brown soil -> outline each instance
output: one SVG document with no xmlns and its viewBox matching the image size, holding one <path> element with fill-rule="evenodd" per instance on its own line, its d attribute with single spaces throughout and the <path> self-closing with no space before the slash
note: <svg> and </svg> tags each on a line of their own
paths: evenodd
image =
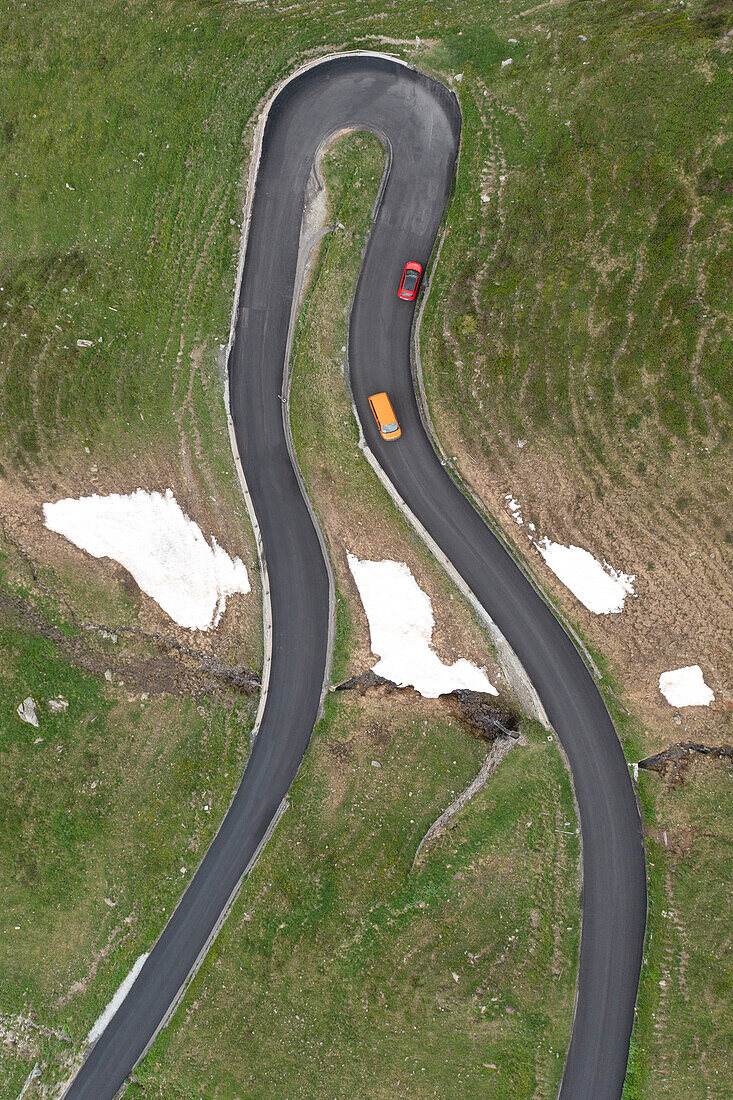
<svg viewBox="0 0 733 1100">
<path fill-rule="evenodd" d="M 363 560 L 394 560 L 406 563 L 419 585 L 431 599 L 435 621 L 432 644 L 441 660 L 449 664 L 463 657 L 486 669 L 493 685 L 508 694 L 509 688 L 469 607 L 437 565 L 425 567 L 425 550 L 417 547 L 417 535 L 401 530 L 402 520 L 389 524 L 380 523 L 376 530 L 373 516 L 366 507 L 352 506 L 347 515 L 333 498 L 332 483 L 326 469 L 311 479 L 310 497 L 326 537 L 339 591 L 349 598 L 354 629 L 347 675 L 356 675 L 377 661 L 370 647 L 368 622 L 347 559 L 348 552 Z"/>
<path fill-rule="evenodd" d="M 0 625 L 24 632 L 37 634 L 50 640 L 72 665 L 92 673 L 103 674 L 109 681 L 133 691 L 150 693 L 198 696 L 217 694 L 225 687 L 247 695 L 259 694 L 260 678 L 254 671 L 241 664 L 229 665 L 213 654 L 184 645 L 162 634 L 148 634 L 133 628 L 121 628 L 118 634 L 98 625 L 84 624 L 82 634 L 72 635 L 60 629 L 37 612 L 31 602 L 21 597 L 11 596 L 0 590 Z"/>
<path fill-rule="evenodd" d="M 667 779 L 667 786 L 671 787 L 683 781 L 694 758 L 699 757 L 713 759 L 726 759 L 733 760 L 733 745 L 727 744 L 716 746 L 710 746 L 689 741 L 675 743 L 662 752 L 640 761 L 638 765 L 642 769 L 656 771 Z"/>
<path fill-rule="evenodd" d="M 521 715 L 509 700 L 466 689 L 458 689 L 440 696 L 434 702 L 458 719 L 465 728 L 480 739 L 492 741 L 500 737 L 514 739 L 518 738 Z M 370 669 L 337 685 L 335 691 L 355 691 L 362 697 L 367 694 L 379 698 L 384 698 L 398 693 L 407 698 L 422 698 L 413 688 L 400 686 L 389 680 L 376 674 Z"/>
<path fill-rule="evenodd" d="M 620 679 L 624 697 L 645 728 L 647 751 L 658 751 L 672 739 L 723 740 L 730 728 L 731 690 L 733 683 L 730 636 L 733 619 L 733 590 L 730 584 L 732 553 L 724 533 L 730 518 L 721 500 L 709 502 L 700 487 L 714 480 L 706 457 L 680 451 L 668 458 L 663 469 L 642 475 L 626 469 L 612 473 L 595 466 L 591 475 L 569 456 L 556 453 L 545 442 L 529 440 L 520 448 L 496 435 L 489 462 L 478 458 L 487 441 L 465 441 L 446 417 L 440 424 L 446 452 L 460 456 L 458 466 L 467 483 L 529 565 L 536 578 L 580 633 L 609 661 L 613 673 Z M 621 614 L 596 615 L 585 609 L 550 571 L 527 537 L 529 522 L 536 524 L 535 537 L 545 536 L 564 545 L 579 545 L 624 573 L 635 574 L 636 598 L 628 597 Z M 672 708 L 659 692 L 658 679 L 663 671 L 698 663 L 717 699 L 710 707 Z M 506 507 L 505 494 L 510 493 L 521 503 L 524 526 L 519 526 Z M 718 468 L 717 483 L 725 484 L 725 474 Z"/>
<path fill-rule="evenodd" d="M 79 626 L 96 626 L 119 637 L 115 646 L 98 631 L 88 630 L 80 638 L 54 637 L 73 662 L 92 671 L 112 670 L 115 677 L 144 690 L 200 693 L 225 680 L 229 669 L 231 686 L 243 689 L 242 667 L 251 681 L 250 670 L 261 664 L 261 606 L 258 574 L 251 533 L 243 501 L 237 514 L 219 495 L 216 484 L 205 481 L 188 462 L 186 471 L 176 458 L 151 452 L 148 456 L 131 455 L 121 474 L 119 460 L 95 455 L 63 466 L 63 472 L 47 468 L 18 477 L 0 479 L 0 550 L 4 551 L 5 592 L 0 608 L 2 618 L 53 637 L 47 613 L 34 610 L 38 605 L 48 609 L 49 599 L 63 620 Z M 247 566 L 252 592 L 229 598 L 219 625 L 212 631 L 191 631 L 179 626 L 137 586 L 130 573 L 109 558 L 95 559 L 43 525 L 42 503 L 90 494 L 129 493 L 140 487 L 164 493 L 170 487 L 184 512 L 197 522 L 207 539 L 213 535 L 231 556 L 240 556 Z M 9 592 L 23 592 L 23 600 L 9 598 Z"/>
</svg>

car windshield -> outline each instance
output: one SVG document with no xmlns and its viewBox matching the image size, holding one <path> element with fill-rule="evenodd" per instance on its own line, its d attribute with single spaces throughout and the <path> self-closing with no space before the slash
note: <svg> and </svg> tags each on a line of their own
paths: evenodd
<svg viewBox="0 0 733 1100">
<path fill-rule="evenodd" d="M 386 434 L 395 432 L 398 428 L 398 424 L 393 422 L 394 423 L 387 424 L 383 426 L 382 431 Z"/>
<path fill-rule="evenodd" d="M 410 292 L 415 288 L 418 280 L 418 275 L 414 270 L 410 270 L 405 274 L 404 283 L 404 290 Z"/>
</svg>

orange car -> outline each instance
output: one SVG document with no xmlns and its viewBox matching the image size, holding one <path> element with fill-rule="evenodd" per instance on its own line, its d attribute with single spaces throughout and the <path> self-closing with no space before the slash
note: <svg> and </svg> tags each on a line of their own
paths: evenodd
<svg viewBox="0 0 733 1100">
<path fill-rule="evenodd" d="M 387 393 L 383 392 L 369 397 L 369 403 L 378 426 L 382 438 L 388 441 L 396 440 L 402 433 Z"/>
</svg>

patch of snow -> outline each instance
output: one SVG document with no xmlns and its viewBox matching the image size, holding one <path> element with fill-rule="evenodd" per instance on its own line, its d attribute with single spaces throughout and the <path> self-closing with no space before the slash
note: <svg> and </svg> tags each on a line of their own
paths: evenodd
<svg viewBox="0 0 733 1100">
<path fill-rule="evenodd" d="M 17 708 L 17 713 L 22 721 L 37 728 L 39 727 L 39 722 L 36 710 L 36 705 L 35 700 L 31 697 L 26 697 Z"/>
<path fill-rule="evenodd" d="M 95 1042 L 101 1035 L 126 997 L 150 953 L 145 953 L 137 959 L 132 968 L 119 987 L 112 999 L 93 1025 L 87 1038 L 89 1044 Z"/>
<path fill-rule="evenodd" d="M 577 546 L 566 546 L 553 542 L 546 537 L 535 540 L 536 525 L 530 522 L 527 526 L 529 532 L 527 537 L 542 556 L 548 566 L 585 607 L 596 614 L 621 613 L 627 595 L 636 596 L 633 586 L 636 576 L 615 570 L 607 561 L 599 562 L 586 550 Z M 508 492 L 504 497 L 507 509 L 518 524 L 524 526 L 520 502 Z"/>
<path fill-rule="evenodd" d="M 518 525 L 524 525 L 524 520 L 521 511 L 521 506 L 517 500 L 513 497 L 511 493 L 505 494 L 506 507 Z"/>
<path fill-rule="evenodd" d="M 714 699 L 714 693 L 704 681 L 702 670 L 699 665 L 684 667 L 666 672 L 659 676 L 659 689 L 669 704 L 676 707 L 699 706 L 709 706 Z"/>
<path fill-rule="evenodd" d="M 602 565 L 588 551 L 576 546 L 567 547 L 551 541 L 545 537 L 535 544 L 548 566 L 585 607 L 596 614 L 621 613 L 627 595 L 635 595 L 633 584 L 635 576 L 616 571 L 605 560 Z"/>
<path fill-rule="evenodd" d="M 431 647 L 432 634 L 435 623 L 430 597 L 419 587 L 406 563 L 388 560 L 378 561 L 360 560 L 349 552 L 348 563 L 356 583 L 369 623 L 372 652 L 381 659 L 372 667 L 374 672 L 403 686 L 411 685 L 424 697 L 432 698 L 462 688 L 499 695 L 482 669 L 462 658 L 451 665 L 445 665 Z"/>
<path fill-rule="evenodd" d="M 94 557 L 111 557 L 129 571 L 141 589 L 155 601 L 178 624 L 189 629 L 207 630 L 217 625 L 226 605 L 226 598 L 235 593 L 249 593 L 250 587 L 246 567 L 239 558 L 232 559 L 213 537 L 208 544 L 198 525 L 183 512 L 170 489 L 164 495 L 139 489 L 131 494 L 69 498 L 43 505 L 44 521 L 49 529 L 61 534 Z"/>
</svg>

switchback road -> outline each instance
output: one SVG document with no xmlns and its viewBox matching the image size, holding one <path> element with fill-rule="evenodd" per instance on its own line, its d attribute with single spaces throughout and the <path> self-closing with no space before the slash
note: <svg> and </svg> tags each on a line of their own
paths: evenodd
<svg viewBox="0 0 733 1100">
<path fill-rule="evenodd" d="M 405 260 L 428 261 L 448 198 L 460 136 L 459 104 L 445 87 L 406 67 L 377 55 L 341 56 L 310 68 L 285 85 L 273 103 L 264 133 L 229 367 L 232 414 L 242 466 L 258 520 L 271 596 L 272 654 L 268 694 L 257 739 L 239 789 L 217 835 L 129 993 L 65 1094 L 67 1100 L 111 1100 L 142 1055 L 201 957 L 298 770 L 319 709 L 327 661 L 329 629 L 329 579 L 320 544 L 289 456 L 281 394 L 306 186 L 318 147 L 345 127 L 378 133 L 390 155 L 389 174 L 364 259 L 350 321 L 349 354 L 352 390 L 367 442 L 393 485 L 505 635 L 529 674 L 570 763 L 580 815 L 583 851 L 583 922 L 576 1010 L 560 1095 L 565 1100 L 619 1100 L 624 1079 L 644 935 L 646 900 L 641 822 L 623 753 L 595 682 L 563 627 L 441 465 L 424 430 L 415 398 L 409 361 L 413 305 L 397 301 L 396 289 Z M 388 445 L 380 440 L 367 405 L 367 394 L 387 389 L 402 425 L 402 439 Z"/>
</svg>

